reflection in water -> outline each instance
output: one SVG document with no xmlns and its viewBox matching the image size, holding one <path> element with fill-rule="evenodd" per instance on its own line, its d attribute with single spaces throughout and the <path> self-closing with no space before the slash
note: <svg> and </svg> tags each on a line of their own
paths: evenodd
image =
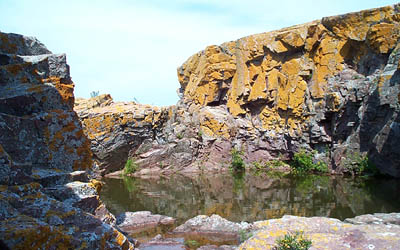
<svg viewBox="0 0 400 250">
<path fill-rule="evenodd" d="M 194 179 L 180 176 L 148 180 L 126 177 L 122 179 L 104 179 L 106 184 L 102 190 L 101 197 L 112 213 L 117 214 L 127 211 L 148 211 L 177 218 L 178 225 L 188 219 L 201 214 L 209 215 L 217 214 L 231 221 L 254 221 L 281 217 L 286 214 L 301 216 L 324 216 L 342 219 L 362 214 L 380 212 L 400 212 L 400 192 L 400 181 L 392 179 L 346 179 L 341 177 L 319 176 L 271 178 L 273 177 L 247 175 L 237 178 L 227 175 L 216 175 L 212 176 L 199 176 Z"/>
</svg>

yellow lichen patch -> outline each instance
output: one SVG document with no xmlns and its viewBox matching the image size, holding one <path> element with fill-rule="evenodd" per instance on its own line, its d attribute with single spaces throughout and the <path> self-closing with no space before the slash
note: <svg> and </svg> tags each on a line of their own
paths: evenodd
<svg viewBox="0 0 400 250">
<path fill-rule="evenodd" d="M 62 249 L 71 249 L 72 236 L 64 232 L 58 230 L 57 227 L 43 226 L 38 226 L 30 228 L 22 229 L 18 229 L 13 232 L 13 238 L 21 239 L 21 242 L 15 245 L 15 249 L 49 249 L 53 248 Z"/>
<path fill-rule="evenodd" d="M 119 246 L 123 247 L 121 246 L 127 245 L 127 243 L 126 245 L 127 241 L 126 237 L 123 234 L 118 231 L 114 229 L 113 232 L 113 239 L 114 237 L 116 242 Z M 129 249 L 126 247 L 124 248 L 122 249 Z"/>
<path fill-rule="evenodd" d="M 238 100 L 239 96 L 239 84 L 237 78 L 237 73 L 233 78 L 232 82 L 232 86 L 230 90 L 230 95 L 227 104 L 227 106 L 230 112 L 233 116 L 237 116 L 241 114 L 245 114 L 247 112 L 243 109 L 242 109 L 240 104 L 242 100 Z"/>
<path fill-rule="evenodd" d="M 214 137 L 219 137 L 221 136 L 228 139 L 229 137 L 229 129 L 230 129 L 224 122 L 220 122 L 219 120 L 214 118 L 212 114 L 206 111 L 206 115 L 200 123 L 200 127 L 201 129 L 206 135 Z"/>
<path fill-rule="evenodd" d="M 341 16 L 341 18 L 333 17 L 329 17 L 324 19 L 324 24 L 328 27 L 338 36 L 344 38 L 348 38 L 359 41 L 364 41 L 367 35 L 367 33 L 371 24 L 379 22 L 388 18 L 393 14 L 393 7 L 392 6 L 376 9 L 361 11 L 362 12 L 351 13 Z"/>
<path fill-rule="evenodd" d="M 305 41 L 305 48 L 307 51 L 311 51 L 314 47 L 314 45 L 318 44 L 320 41 L 323 35 L 323 34 L 327 32 L 326 28 L 320 23 L 318 22 L 316 22 L 308 26 L 307 35 L 307 37 Z"/>
<path fill-rule="evenodd" d="M 249 94 L 248 101 L 253 101 L 262 100 L 267 98 L 266 88 L 265 73 L 262 73 L 258 75 L 251 89 L 250 96 Z"/>
<path fill-rule="evenodd" d="M 76 212 L 75 210 L 71 210 L 67 212 L 52 210 L 48 210 L 45 215 L 45 217 L 57 216 L 58 217 L 62 219 L 64 219 L 68 217 L 73 216 L 77 213 Z"/>
<path fill-rule="evenodd" d="M 97 116 L 90 118 L 84 119 L 83 122 L 87 134 L 89 138 L 89 139 L 93 139 L 97 137 L 101 136 L 112 131 L 113 126 L 116 126 L 115 119 L 112 114 L 105 114 L 101 116 Z"/>
<path fill-rule="evenodd" d="M 384 23 L 378 23 L 380 24 L 373 25 L 370 29 L 368 33 L 367 40 L 370 46 L 375 49 L 378 53 L 388 53 L 397 43 L 399 36 L 399 26 L 394 24 Z"/>
<path fill-rule="evenodd" d="M 279 133 L 280 132 L 282 132 L 285 125 L 285 120 L 280 117 L 277 111 L 268 107 L 265 107 L 260 114 L 259 117 L 261 119 L 263 128 L 267 130 L 274 130 Z"/>
<path fill-rule="evenodd" d="M 73 106 L 74 104 L 74 96 L 73 92 L 74 88 L 74 84 L 72 83 L 66 83 L 61 81 L 63 80 L 59 77 L 53 76 L 48 77 L 50 78 L 41 79 L 41 82 L 44 83 L 52 83 L 58 91 L 64 103 L 69 104 L 67 105 Z"/>
<path fill-rule="evenodd" d="M 76 152 L 77 154 L 80 158 L 79 160 L 75 160 L 73 164 L 73 169 L 74 171 L 81 170 L 86 170 L 91 168 L 93 163 L 92 154 L 93 154 L 91 150 L 90 149 L 90 142 L 89 140 L 85 138 L 83 143 L 81 147 L 76 148 Z"/>
<path fill-rule="evenodd" d="M 300 32 L 298 31 L 300 30 L 295 30 L 279 35 L 278 38 L 287 44 L 293 47 L 298 48 L 296 47 L 301 47 L 303 46 L 305 42 L 304 38 Z"/>
<path fill-rule="evenodd" d="M 73 92 L 74 90 L 74 85 L 72 84 L 65 84 L 59 83 L 61 84 L 56 84 L 56 87 L 62 98 L 63 102 L 71 106 L 75 105 L 74 104 L 74 96 Z"/>
<path fill-rule="evenodd" d="M 227 81 L 233 77 L 236 67 L 232 60 L 232 56 L 228 54 L 219 46 L 209 46 L 203 53 L 199 53 L 189 59 L 178 71 L 178 75 L 181 85 L 185 88 L 184 99 L 193 101 L 197 104 L 205 105 L 216 100 L 222 88 L 227 87 L 220 83 L 226 81 Z"/>
<path fill-rule="evenodd" d="M 326 105 L 328 110 L 330 111 L 337 112 L 339 109 L 341 102 L 341 100 L 339 94 L 335 92 L 331 93 L 328 93 L 326 96 Z"/>
<path fill-rule="evenodd" d="M 94 188 L 98 194 L 99 194 L 102 188 L 103 184 L 102 182 L 95 179 L 91 179 L 89 185 L 90 186 Z"/>
<path fill-rule="evenodd" d="M 277 53 L 281 53 L 286 52 L 289 50 L 284 44 L 284 43 L 281 42 L 283 41 L 278 40 L 277 41 L 273 41 L 270 45 L 271 50 Z"/>
<path fill-rule="evenodd" d="M 303 106 L 305 99 L 305 92 L 307 88 L 307 84 L 305 81 L 301 80 L 297 82 L 297 84 L 292 91 L 289 96 L 289 100 L 288 107 L 292 109 L 292 113 L 295 115 L 299 117 L 303 117 Z"/>
<path fill-rule="evenodd" d="M 330 36 L 325 36 L 318 47 L 317 51 L 313 57 L 311 58 L 314 62 L 315 66 L 314 74 L 312 79 L 313 83 L 310 90 L 312 96 L 316 98 L 323 98 L 326 90 L 327 78 L 334 75 L 343 69 L 342 63 L 344 62 L 344 58 L 348 52 L 341 50 L 346 43 L 346 41 L 340 41 Z"/>
</svg>

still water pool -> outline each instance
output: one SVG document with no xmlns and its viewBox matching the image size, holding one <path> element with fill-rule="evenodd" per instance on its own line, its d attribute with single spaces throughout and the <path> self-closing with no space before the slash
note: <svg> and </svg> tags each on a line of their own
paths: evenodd
<svg viewBox="0 0 400 250">
<path fill-rule="evenodd" d="M 335 176 L 276 177 L 245 175 L 234 177 L 230 175 L 211 175 L 192 178 L 177 176 L 155 179 L 142 179 L 127 177 L 120 179 L 104 179 L 105 185 L 101 193 L 101 197 L 111 212 L 116 215 L 126 211 L 151 211 L 152 213 L 170 216 L 177 219 L 178 224 L 182 223 L 191 218 L 201 214 L 209 215 L 216 214 L 234 222 L 245 221 L 251 222 L 264 219 L 279 218 L 286 214 L 301 216 L 323 216 L 342 219 L 368 213 L 385 212 L 400 212 L 400 180 L 390 179 L 354 179 Z"/>
</svg>

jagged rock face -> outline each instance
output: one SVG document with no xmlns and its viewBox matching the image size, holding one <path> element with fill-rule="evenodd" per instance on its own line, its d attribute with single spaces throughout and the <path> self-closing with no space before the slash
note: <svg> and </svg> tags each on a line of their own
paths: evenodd
<svg viewBox="0 0 400 250">
<path fill-rule="evenodd" d="M 142 105 L 131 102 L 120 102 L 114 103 L 110 95 L 102 95 L 88 100 L 80 99 L 76 100 L 75 110 L 78 114 L 82 122 L 86 134 L 91 141 L 91 147 L 94 154 L 94 159 L 98 162 L 99 168 L 99 173 L 104 174 L 121 169 L 127 160 L 130 151 L 135 150 L 143 144 L 142 148 L 150 141 L 155 140 L 157 135 L 161 134 L 158 129 L 168 118 L 169 112 L 168 108 L 160 108 L 147 105 Z M 149 146 L 146 150 L 150 150 Z"/>
<path fill-rule="evenodd" d="M 274 155 L 280 151 L 294 152 L 300 148 L 315 149 L 321 152 L 331 152 L 331 158 L 327 157 L 334 168 L 342 166 L 344 159 L 355 152 L 365 153 L 382 172 L 400 177 L 400 149 L 394 145 L 400 140 L 399 120 L 398 116 L 399 106 L 399 45 L 398 41 L 400 33 L 399 5 L 387 7 L 332 17 L 276 31 L 249 36 L 217 46 L 211 46 L 189 58 L 178 70 L 178 74 L 183 102 L 192 109 L 196 106 L 218 107 L 225 111 L 224 115 L 211 115 L 200 124 L 202 131 L 211 136 L 225 137 L 231 140 L 240 139 L 242 148 L 249 153 L 251 147 L 261 149 L 260 144 L 264 144 L 267 148 L 271 148 L 271 143 L 277 146 L 267 152 Z M 236 126 L 240 129 L 236 135 L 231 135 Z"/>
<path fill-rule="evenodd" d="M 93 181 L 89 184 L 86 171 L 92 166 L 92 155 L 89 141 L 84 135 L 79 119 L 73 110 L 74 98 L 73 91 L 74 85 L 69 74 L 69 68 L 64 54 L 53 54 L 42 44 L 34 38 L 13 34 L 0 33 L 0 195 L 1 199 L 0 220 L 0 240 L 11 249 L 31 249 L 86 248 L 90 249 L 101 248 L 133 248 L 132 244 L 118 231 L 112 226 L 116 220 L 107 210 L 98 197 L 97 190 L 100 186 L 99 182 Z"/>
<path fill-rule="evenodd" d="M 301 149 L 317 151 L 316 160 L 326 162 L 335 172 L 346 172 L 355 155 L 368 156 L 369 160 L 383 173 L 400 178 L 400 148 L 395 145 L 400 139 L 399 119 L 400 100 L 399 70 L 400 48 L 398 41 L 400 34 L 400 17 L 399 5 L 387 7 L 332 17 L 276 31 L 253 35 L 217 46 L 211 46 L 189 58 L 178 70 L 181 100 L 174 106 L 161 108 L 131 103 L 113 103 L 105 97 L 87 101 L 80 100 L 75 108 L 83 123 L 86 133 L 92 142 L 92 150 L 103 174 L 123 167 L 128 156 L 135 158 L 141 168 L 148 168 L 136 174 L 152 174 L 179 172 L 213 171 L 226 170 L 230 162 L 230 153 L 233 147 L 242 151 L 246 162 L 265 161 L 279 157 L 287 160 Z"/>
</svg>

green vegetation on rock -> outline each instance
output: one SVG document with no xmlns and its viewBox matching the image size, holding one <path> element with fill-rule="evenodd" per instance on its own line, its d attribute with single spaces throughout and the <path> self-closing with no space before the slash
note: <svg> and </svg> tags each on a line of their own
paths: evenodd
<svg viewBox="0 0 400 250">
<path fill-rule="evenodd" d="M 186 240 L 184 243 L 186 247 L 188 247 L 190 249 L 197 249 L 200 245 L 200 243 L 195 240 Z"/>
<path fill-rule="evenodd" d="M 290 165 L 294 174 L 303 174 L 313 172 L 323 173 L 328 171 L 327 163 L 320 161 L 314 164 L 313 159 L 314 153 L 309 153 L 302 149 L 298 152 L 294 154 L 292 161 Z"/>
<path fill-rule="evenodd" d="M 276 250 L 307 250 L 311 247 L 312 243 L 312 241 L 304 237 L 304 235 L 302 231 L 296 231 L 293 233 L 288 233 L 282 238 L 278 238 L 276 241 L 277 246 L 273 249 Z"/>
<path fill-rule="evenodd" d="M 344 165 L 346 171 L 352 175 L 378 175 L 379 173 L 378 169 L 376 167 L 369 159 L 367 155 L 363 155 L 357 152 L 350 154 L 352 155 L 348 154 L 347 155 Z"/>
<path fill-rule="evenodd" d="M 239 233 L 239 240 L 241 243 L 245 241 L 253 236 L 253 232 L 250 232 L 246 230 L 241 229 L 243 230 L 239 230 L 238 235 Z"/>
<path fill-rule="evenodd" d="M 125 166 L 123 170 L 123 174 L 126 175 L 134 173 L 138 168 L 138 164 L 133 160 L 134 159 L 128 158 L 127 163 L 126 161 Z"/>
<path fill-rule="evenodd" d="M 179 139 L 182 139 L 183 138 L 183 134 L 182 133 L 179 133 L 175 136 Z"/>
<path fill-rule="evenodd" d="M 239 150 L 235 149 L 232 149 L 231 153 L 232 157 L 231 166 L 234 172 L 235 171 L 242 171 L 245 169 L 245 165 L 244 161 L 242 157 L 243 156 L 243 152 Z"/>
</svg>

